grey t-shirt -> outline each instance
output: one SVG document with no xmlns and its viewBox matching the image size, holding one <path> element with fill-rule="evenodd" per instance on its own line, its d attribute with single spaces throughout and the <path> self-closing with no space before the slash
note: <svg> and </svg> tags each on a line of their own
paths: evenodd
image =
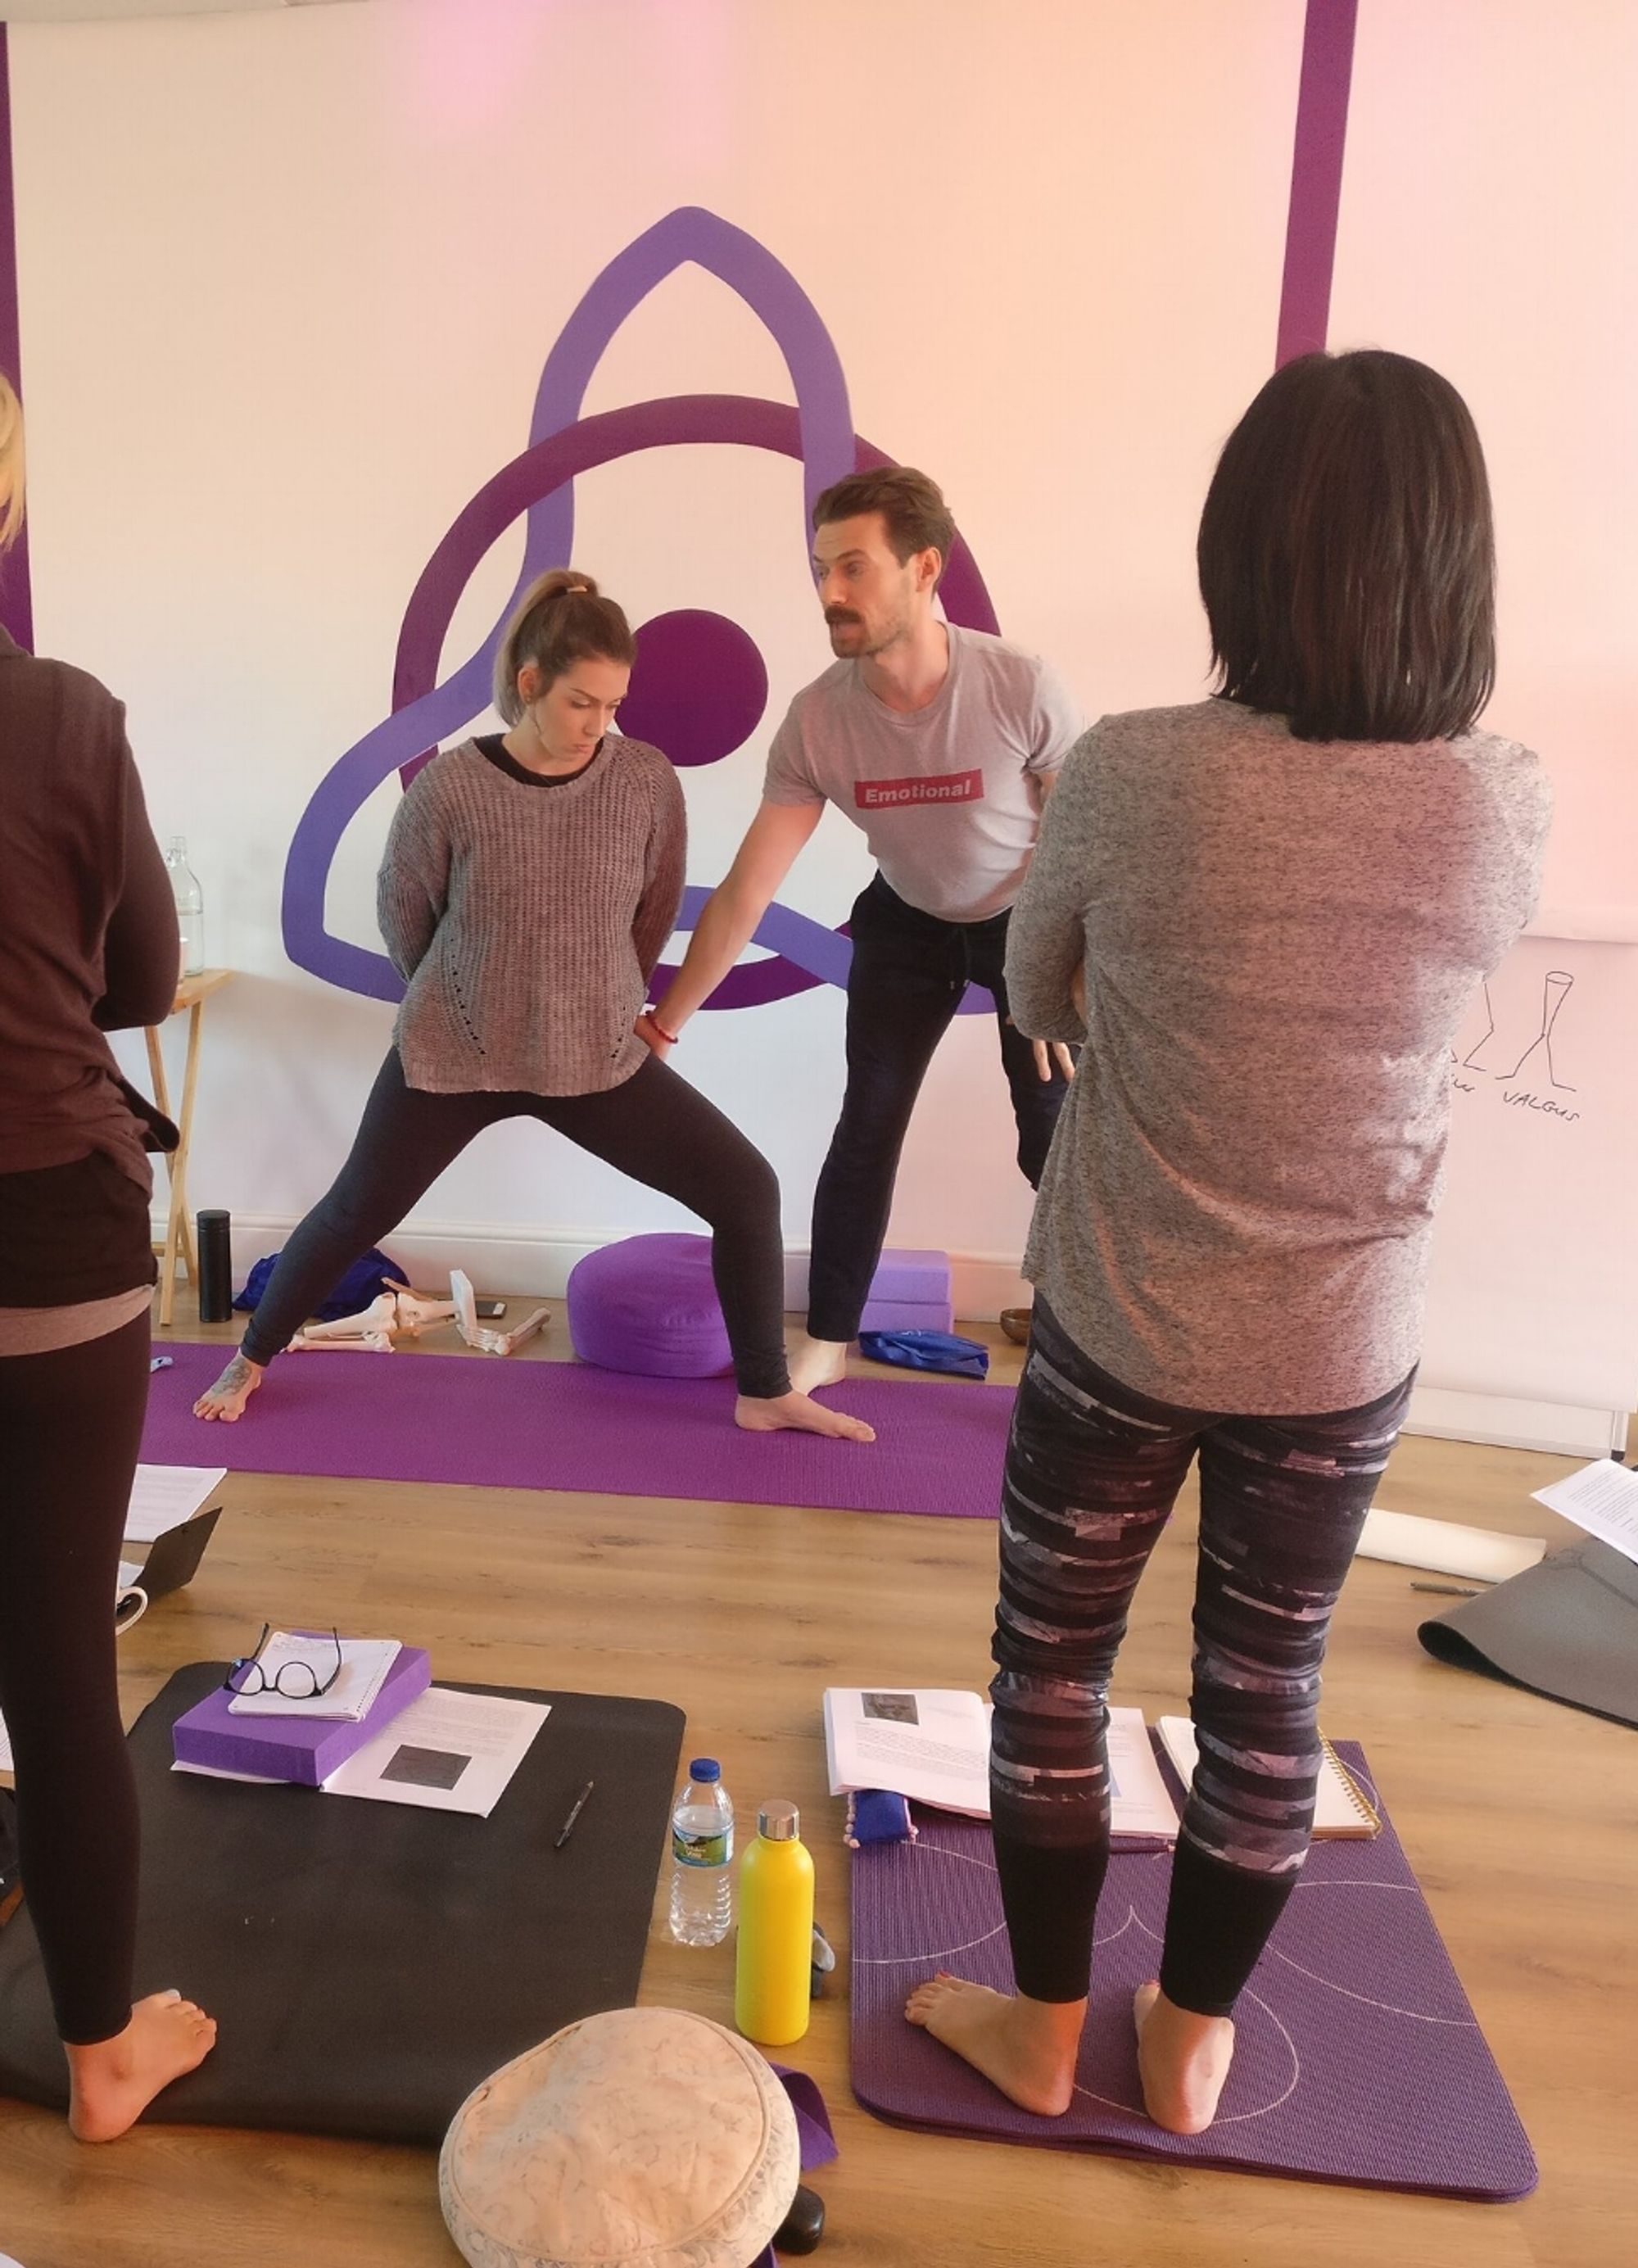
<svg viewBox="0 0 1638 2268">
<path fill-rule="evenodd" d="M 1069 984 L 1080 965 L 1088 988 L 1085 1043 L 1041 1182 L 1025 1267 L 1066 1329 L 1094 1361 L 1138 1392 L 1187 1408 L 1235 1414 L 1310 1414 L 1355 1408 L 1396 1385 L 1417 1360 L 1432 1220 L 1442 1189 L 1456 1028 L 1481 979 L 1500 960 L 1533 910 L 1552 802 L 1543 766 L 1527 748 L 1483 732 L 1422 745 L 1299 742 L 1282 719 L 1218 701 L 1106 718 L 1082 740 L 1066 764 L 1010 925 L 1005 976 L 1013 1018 L 1031 1037 L 1082 1039 Z"/>
<path fill-rule="evenodd" d="M 867 688 L 858 662 L 841 660 L 796 696 L 769 748 L 764 799 L 787 806 L 829 801 L 863 829 L 887 883 L 907 902 L 941 919 L 968 924 L 990 918 L 1012 905 L 1029 865 L 1039 825 L 1040 776 L 1056 772 L 1082 728 L 1083 718 L 1067 687 L 1047 663 L 1000 638 L 949 624 L 949 669 L 935 699 L 914 713 L 895 712 Z"/>
</svg>

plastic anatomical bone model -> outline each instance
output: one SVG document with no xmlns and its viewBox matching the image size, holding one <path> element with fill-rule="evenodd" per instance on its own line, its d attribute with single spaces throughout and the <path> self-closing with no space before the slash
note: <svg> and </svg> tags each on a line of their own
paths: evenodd
<svg viewBox="0 0 1638 2268">
<path fill-rule="evenodd" d="M 451 1289 L 457 1326 L 465 1343 L 474 1350 L 501 1355 L 509 1355 L 539 1331 L 549 1318 L 549 1310 L 542 1307 L 534 1310 L 510 1332 L 496 1331 L 480 1325 L 476 1318 L 474 1289 L 464 1271 L 457 1269 L 451 1273 Z"/>
<path fill-rule="evenodd" d="M 537 1308 L 510 1333 L 481 1327 L 476 1320 L 474 1292 L 469 1278 L 458 1269 L 451 1276 L 451 1300 L 439 1301 L 400 1285 L 382 1292 L 368 1307 L 353 1314 L 308 1326 L 291 1341 L 292 1350 L 364 1351 L 392 1353 L 393 1336 L 415 1336 L 453 1321 L 466 1344 L 476 1351 L 505 1356 L 535 1335 L 549 1319 L 549 1309 Z"/>
</svg>

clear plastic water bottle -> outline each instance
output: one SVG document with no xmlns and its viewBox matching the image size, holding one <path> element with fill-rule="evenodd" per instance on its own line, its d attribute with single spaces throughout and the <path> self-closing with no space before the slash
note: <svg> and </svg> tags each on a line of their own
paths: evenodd
<svg viewBox="0 0 1638 2268">
<path fill-rule="evenodd" d="M 724 1940 L 732 1921 L 733 1808 L 716 1760 L 701 1756 L 690 1762 L 688 1781 L 679 1793 L 672 1814 L 672 1868 L 670 1901 L 670 1923 L 672 1937 L 681 1944 L 712 1947 Z"/>
<path fill-rule="evenodd" d="M 185 837 L 179 836 L 172 837 L 165 862 L 169 872 L 179 925 L 180 973 L 182 977 L 200 974 L 205 968 L 204 929 L 202 887 L 188 865 Z"/>
</svg>

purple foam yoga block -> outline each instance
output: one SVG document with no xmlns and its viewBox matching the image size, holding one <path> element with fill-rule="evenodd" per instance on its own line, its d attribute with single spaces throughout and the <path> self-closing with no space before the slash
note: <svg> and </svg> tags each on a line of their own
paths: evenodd
<svg viewBox="0 0 1638 2268">
<path fill-rule="evenodd" d="M 609 1370 L 675 1379 L 717 1376 L 731 1366 L 731 1352 L 712 1277 L 709 1239 L 688 1233 L 657 1233 L 634 1237 L 592 1252 L 577 1264 L 569 1278 L 566 1300 L 571 1342 L 581 1360 Z"/>
<path fill-rule="evenodd" d="M 866 1331 L 930 1330 L 947 1333 L 951 1330 L 954 1319 L 952 1304 L 948 1301 L 937 1305 L 872 1299 L 865 1307 L 860 1328 Z"/>
<path fill-rule="evenodd" d="M 177 1719 L 173 1729 L 173 1755 L 178 1762 L 315 1786 L 383 1729 L 430 1684 L 430 1658 L 424 1649 L 401 1646 L 373 1705 L 360 1722 L 232 1714 L 228 1707 L 232 1695 L 220 1688 Z M 328 1645 L 330 1633 L 299 1633 L 319 1637 Z"/>
<path fill-rule="evenodd" d="M 868 1330 L 929 1329 L 950 1332 L 954 1320 L 951 1264 L 946 1253 L 925 1250 L 890 1249 L 884 1251 L 874 1277 L 860 1328 Z"/>
</svg>

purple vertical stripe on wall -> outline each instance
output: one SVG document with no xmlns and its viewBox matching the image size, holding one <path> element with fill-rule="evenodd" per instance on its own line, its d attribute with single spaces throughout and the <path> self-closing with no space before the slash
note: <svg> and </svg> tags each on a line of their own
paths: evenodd
<svg viewBox="0 0 1638 2268">
<path fill-rule="evenodd" d="M 1276 355 L 1276 368 L 1298 356 L 1326 348 L 1355 40 L 1357 0 L 1307 0 Z"/>
<path fill-rule="evenodd" d="M 0 21 L 0 368 L 21 394 L 21 372 L 7 26 Z M 19 644 L 33 650 L 33 621 L 26 530 L 0 563 L 0 621 Z"/>
</svg>

